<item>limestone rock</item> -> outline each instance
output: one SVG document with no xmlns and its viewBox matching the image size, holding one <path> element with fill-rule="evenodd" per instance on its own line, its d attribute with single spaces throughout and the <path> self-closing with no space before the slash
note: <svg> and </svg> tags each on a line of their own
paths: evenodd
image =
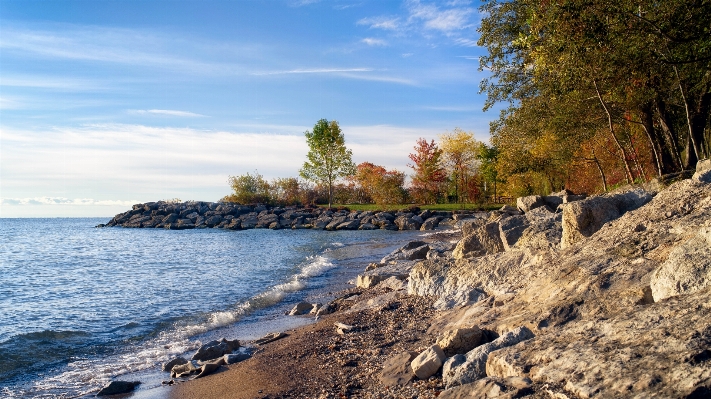
<svg viewBox="0 0 711 399">
<path fill-rule="evenodd" d="M 499 378 L 486 377 L 475 382 L 459 386 L 443 391 L 437 398 L 452 399 L 477 398 L 482 398 L 491 399 L 495 398 L 500 399 L 509 399 L 520 398 L 533 393 L 531 380 L 527 378 L 522 378 L 514 377 L 501 379 Z"/>
<path fill-rule="evenodd" d="M 526 213 L 538 207 L 545 205 L 545 202 L 541 196 L 535 195 L 530 196 L 522 197 L 517 198 L 517 208 L 522 212 Z"/>
<path fill-rule="evenodd" d="M 379 376 L 379 381 L 385 386 L 404 385 L 411 381 L 415 376 L 410 365 L 411 361 L 415 358 L 416 354 L 415 352 L 404 352 L 400 353 L 397 353 L 391 356 L 384 362 L 382 371 Z"/>
<path fill-rule="evenodd" d="M 254 341 L 255 345 L 262 345 L 278 340 L 287 336 L 288 336 L 286 333 L 282 332 L 273 332 L 275 333 L 270 333 L 261 338 Z"/>
<path fill-rule="evenodd" d="M 251 355 L 247 353 L 238 353 L 236 354 L 228 354 L 224 355 L 223 360 L 225 364 L 229 365 L 237 363 L 248 359 L 251 358 Z"/>
<path fill-rule="evenodd" d="M 134 391 L 137 386 L 141 383 L 137 381 L 132 382 L 126 381 L 112 381 L 110 384 L 100 390 L 95 396 L 102 396 L 123 394 L 128 393 Z"/>
<path fill-rule="evenodd" d="M 695 292 L 711 285 L 711 228 L 705 227 L 700 230 L 698 234 L 672 250 L 664 263 L 653 273 L 650 284 L 652 295 L 655 301 L 682 294 Z"/>
<path fill-rule="evenodd" d="M 478 257 L 487 254 L 495 253 L 504 251 L 504 247 L 500 235 L 498 222 L 493 222 L 482 225 L 470 235 L 465 237 L 458 243 L 453 252 L 453 258 L 458 259 Z"/>
<path fill-rule="evenodd" d="M 216 370 L 220 368 L 221 364 L 217 363 L 206 363 L 201 366 L 199 373 L 195 376 L 195 379 L 204 377 L 215 372 Z"/>
<path fill-rule="evenodd" d="M 443 379 L 447 387 L 451 387 L 468 383 L 475 381 L 486 376 L 486 365 L 489 354 L 493 351 L 519 343 L 519 342 L 533 338 L 533 333 L 527 328 L 522 326 L 504 334 L 493 341 L 477 347 L 463 355 L 456 355 L 448 359 L 443 368 Z"/>
<path fill-rule="evenodd" d="M 224 355 L 232 352 L 240 347 L 240 344 L 238 340 L 231 340 L 224 339 L 211 341 L 201 346 L 191 359 L 192 360 L 206 361 L 207 360 L 215 359 Z"/>
<path fill-rule="evenodd" d="M 596 232 L 606 223 L 616 219 L 626 212 L 637 209 L 651 200 L 653 195 L 641 189 L 635 189 L 626 192 L 592 197 L 585 200 L 571 203 L 565 206 L 563 211 L 561 248 L 566 248 L 591 236 Z"/>
<path fill-rule="evenodd" d="M 437 340 L 437 344 L 448 358 L 457 354 L 461 354 L 466 353 L 473 349 L 477 346 L 481 344 L 482 338 L 482 331 L 476 326 L 469 328 L 460 328 L 447 331 Z"/>
<path fill-rule="evenodd" d="M 471 235 L 482 226 L 487 223 L 485 219 L 476 218 L 474 219 L 469 219 L 465 221 L 461 224 L 461 228 L 463 237 L 466 237 Z"/>
<path fill-rule="evenodd" d="M 181 357 L 176 357 L 163 365 L 162 370 L 165 372 L 170 372 L 173 368 L 174 366 L 188 363 L 188 362 L 185 358 Z"/>
<path fill-rule="evenodd" d="M 422 241 L 412 241 L 389 254 L 382 259 L 379 263 L 384 264 L 396 260 L 409 260 L 424 259 L 429 248 L 428 244 Z"/>
<path fill-rule="evenodd" d="M 692 180 L 702 183 L 711 183 L 711 159 L 705 159 L 697 162 L 696 170 L 692 178 Z"/>
<path fill-rule="evenodd" d="M 196 372 L 202 367 L 195 361 L 191 361 L 181 365 L 177 365 L 172 368 L 171 373 L 171 378 L 179 378 L 187 376 Z"/>
<path fill-rule="evenodd" d="M 394 224 L 401 230 L 419 230 L 421 226 L 422 222 L 417 220 L 420 217 L 414 218 L 416 217 L 408 217 L 403 215 L 398 217 L 394 220 Z"/>
<path fill-rule="evenodd" d="M 446 358 L 445 354 L 439 346 L 435 344 L 422 352 L 416 357 L 412 361 L 410 365 L 415 375 L 420 379 L 426 379 L 435 374 L 440 368 Z"/>
<path fill-rule="evenodd" d="M 500 237 L 504 249 L 508 251 L 513 247 L 523 234 L 523 233 L 530 225 L 527 216 L 513 216 L 499 221 Z"/>
<path fill-rule="evenodd" d="M 420 228 L 420 230 L 433 230 L 438 226 L 440 219 L 441 218 L 434 216 L 436 217 L 431 217 L 426 219 L 422 224 Z"/>
<path fill-rule="evenodd" d="M 299 302 L 299 303 L 295 305 L 289 313 L 290 317 L 291 316 L 301 315 L 309 313 L 313 307 L 313 304 L 306 302 Z"/>
</svg>

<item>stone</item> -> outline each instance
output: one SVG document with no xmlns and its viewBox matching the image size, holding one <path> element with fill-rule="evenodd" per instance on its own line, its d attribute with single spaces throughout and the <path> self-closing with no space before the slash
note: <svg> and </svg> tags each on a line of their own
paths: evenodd
<svg viewBox="0 0 711 399">
<path fill-rule="evenodd" d="M 565 249 L 591 236 L 596 232 L 606 223 L 616 219 L 626 212 L 634 210 L 651 201 L 653 195 L 641 189 L 635 189 L 622 193 L 602 195 L 571 203 L 565 206 L 563 211 L 561 248 Z"/>
<path fill-rule="evenodd" d="M 440 347 L 447 357 L 451 357 L 457 354 L 463 354 L 468 352 L 481 344 L 482 338 L 482 331 L 476 326 L 469 328 L 460 328 L 447 331 L 437 340 L 437 345 Z"/>
<path fill-rule="evenodd" d="M 310 312 L 313 307 L 313 304 L 306 302 L 298 302 L 300 303 L 296 304 L 288 314 L 288 315 L 293 316 L 306 314 Z"/>
<path fill-rule="evenodd" d="M 535 195 L 530 196 L 522 197 L 517 198 L 517 208 L 522 212 L 526 213 L 538 207 L 545 205 L 545 202 L 541 196 Z"/>
<path fill-rule="evenodd" d="M 382 281 L 390 277 L 391 276 L 385 275 L 360 275 L 357 277 L 356 284 L 357 288 L 361 288 L 366 289 L 373 287 Z"/>
<path fill-rule="evenodd" d="M 348 221 L 348 220 L 347 216 L 340 216 L 336 217 L 334 216 L 331 220 L 325 227 L 326 230 L 334 230 L 340 225 Z"/>
<path fill-rule="evenodd" d="M 95 396 L 102 396 L 123 394 L 132 392 L 141 383 L 137 381 L 130 382 L 128 381 L 112 381 L 110 384 L 100 390 Z"/>
<path fill-rule="evenodd" d="M 201 346 L 191 359 L 192 360 L 206 361 L 208 360 L 215 359 L 224 355 L 232 352 L 240 347 L 240 344 L 238 340 L 233 340 L 231 341 L 224 339 L 211 341 Z"/>
<path fill-rule="evenodd" d="M 472 235 L 478 229 L 485 224 L 486 224 L 486 220 L 477 218 L 473 219 L 468 219 L 461 224 L 461 228 L 463 237 L 466 237 Z"/>
<path fill-rule="evenodd" d="M 222 222 L 223 219 L 222 216 L 216 215 L 212 215 L 214 216 L 211 216 L 205 220 L 205 224 L 209 227 L 213 227 L 217 225 Z"/>
<path fill-rule="evenodd" d="M 711 159 L 705 159 L 697 162 L 695 174 L 692 176 L 692 180 L 697 182 L 704 183 L 711 183 Z"/>
<path fill-rule="evenodd" d="M 354 331 L 355 327 L 355 326 L 345 324 L 343 323 L 337 322 L 333 324 L 336 326 L 336 332 L 341 335 Z"/>
<path fill-rule="evenodd" d="M 424 221 L 419 229 L 425 231 L 429 230 L 433 230 L 438 226 L 440 219 L 441 218 L 434 216 L 436 217 L 430 217 L 425 220 Z"/>
<path fill-rule="evenodd" d="M 491 342 L 479 346 L 466 353 L 466 355 L 458 354 L 448 359 L 444 365 L 443 370 L 443 380 L 448 388 L 473 382 L 481 378 L 486 377 L 486 364 L 490 353 L 496 350 L 511 346 L 534 337 L 533 333 L 526 326 L 522 326 L 502 335 Z"/>
<path fill-rule="evenodd" d="M 371 223 L 364 223 L 357 229 L 362 230 L 375 230 L 379 228 L 375 225 Z"/>
<path fill-rule="evenodd" d="M 523 234 L 526 229 L 530 226 L 527 216 L 513 216 L 499 221 L 500 238 L 505 251 L 507 251 L 513 248 L 513 247 Z"/>
<path fill-rule="evenodd" d="M 652 275 L 650 285 L 654 302 L 674 296 L 698 291 L 711 285 L 711 228 L 703 227 L 695 236 L 674 248 L 669 254 L 667 259 Z"/>
<path fill-rule="evenodd" d="M 489 378 L 484 378 L 474 382 L 444 390 L 438 397 L 440 399 L 462 399 L 475 398 L 479 399 L 498 398 L 504 398 L 504 386 L 493 379 Z"/>
<path fill-rule="evenodd" d="M 406 259 L 413 256 L 418 257 L 419 255 L 419 251 L 422 251 L 422 247 L 427 247 L 427 243 L 420 241 L 412 241 L 394 251 L 381 259 L 380 263 L 383 264 L 387 263 L 391 261 Z M 424 259 L 424 255 L 423 257 L 417 259 Z"/>
<path fill-rule="evenodd" d="M 401 230 L 419 230 L 422 223 L 413 217 L 408 217 L 403 215 L 398 217 L 394 220 L 394 224 Z M 418 216 L 417 218 L 421 220 Z"/>
<path fill-rule="evenodd" d="M 498 350 L 489 354 L 485 367 L 486 375 L 500 377 L 518 377 L 522 378 L 527 376 L 527 372 L 525 368 L 521 366 L 522 362 L 520 360 L 521 356 L 520 352 L 512 351 L 504 351 Z"/>
<path fill-rule="evenodd" d="M 420 379 L 426 379 L 435 374 L 440 368 L 446 358 L 445 354 L 439 346 L 435 344 L 425 350 L 412 360 L 410 365 L 414 374 Z"/>
<path fill-rule="evenodd" d="M 383 368 L 379 376 L 379 380 L 383 386 L 387 386 L 404 385 L 410 382 L 415 376 L 410 365 L 416 354 L 415 352 L 401 352 L 390 356 L 383 364 Z"/>
<path fill-rule="evenodd" d="M 477 257 L 487 254 L 503 252 L 504 248 L 500 235 L 498 222 L 490 222 L 481 226 L 470 235 L 466 236 L 458 243 L 453 252 L 453 258 L 458 259 Z"/>
<path fill-rule="evenodd" d="M 206 363 L 201 366 L 199 373 L 195 376 L 195 379 L 204 377 L 215 372 L 215 371 L 221 367 L 221 364 L 215 363 Z"/>
<path fill-rule="evenodd" d="M 163 365 L 162 370 L 165 372 L 170 372 L 173 368 L 174 366 L 178 365 L 182 365 L 188 363 L 188 362 L 185 358 L 181 357 L 176 357 Z"/>
<path fill-rule="evenodd" d="M 359 228 L 360 224 L 360 220 L 356 219 L 354 219 L 342 223 L 337 226 L 335 230 L 355 230 Z"/>
<path fill-rule="evenodd" d="M 263 345 L 283 338 L 288 336 L 286 333 L 282 332 L 273 332 L 275 333 L 270 333 L 261 338 L 254 341 L 255 345 Z"/>
<path fill-rule="evenodd" d="M 192 374 L 200 370 L 201 366 L 195 361 L 187 362 L 189 363 L 174 366 L 171 371 L 171 378 L 181 378 Z"/>
<path fill-rule="evenodd" d="M 402 276 L 392 276 L 382 281 L 377 285 L 384 288 L 388 288 L 394 291 L 404 290 L 407 289 L 407 284 L 403 280 Z"/>
<path fill-rule="evenodd" d="M 501 207 L 499 210 L 500 212 L 509 214 L 510 215 L 519 215 L 523 214 L 516 208 L 509 205 L 505 205 Z"/>
</svg>

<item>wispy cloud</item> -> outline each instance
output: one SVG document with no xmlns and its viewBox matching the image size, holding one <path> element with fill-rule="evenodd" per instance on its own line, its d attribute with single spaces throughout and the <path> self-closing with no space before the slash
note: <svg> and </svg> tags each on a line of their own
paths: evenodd
<svg viewBox="0 0 711 399">
<path fill-rule="evenodd" d="M 387 42 L 381 39 L 373 38 L 365 38 L 361 40 L 361 42 L 370 46 L 386 46 Z"/>
<path fill-rule="evenodd" d="M 348 78 L 362 80 L 391 83 L 413 86 L 421 86 L 418 82 L 410 79 L 392 76 L 375 75 L 357 74 L 346 73 L 342 73 L 338 75 Z"/>
<path fill-rule="evenodd" d="M 82 91 L 103 89 L 107 87 L 97 82 L 85 79 L 78 79 L 66 77 L 52 77 L 36 75 L 32 76 L 23 75 L 9 76 L 5 75 L 0 77 L 0 86 L 11 87 L 37 88 L 55 90 Z"/>
<path fill-rule="evenodd" d="M 457 8 L 442 10 L 438 6 L 427 4 L 423 4 L 418 0 L 412 0 L 408 2 L 408 6 L 410 13 L 410 20 L 416 19 L 424 21 L 424 28 L 438 30 L 447 33 L 457 30 L 461 30 L 473 26 L 470 22 L 470 16 L 476 11 L 471 8 Z"/>
<path fill-rule="evenodd" d="M 191 112 L 175 110 L 151 109 L 149 110 L 129 110 L 129 113 L 135 114 L 150 115 L 160 115 L 182 117 L 206 117 L 206 115 Z"/>
<path fill-rule="evenodd" d="M 401 23 L 399 17 L 393 17 L 382 16 L 376 17 L 364 18 L 358 21 L 357 20 L 357 25 L 366 25 L 370 28 L 389 30 L 396 30 L 401 27 Z"/>
<path fill-rule="evenodd" d="M 30 198 L 0 198 L 0 205 L 20 206 L 25 205 L 62 205 L 85 206 L 129 206 L 141 202 L 137 200 L 97 200 L 89 198 L 77 198 L 71 199 L 63 197 L 32 197 Z"/>
<path fill-rule="evenodd" d="M 278 71 L 252 72 L 252 75 L 260 76 L 269 75 L 299 74 L 323 74 L 344 73 L 372 72 L 375 69 L 369 68 L 316 68 L 314 69 L 298 69 Z"/>
<path fill-rule="evenodd" d="M 465 38 L 457 38 L 453 41 L 457 44 L 461 46 L 468 47 L 479 47 L 476 40 Z"/>
<path fill-rule="evenodd" d="M 474 60 L 478 61 L 480 58 L 480 56 L 462 55 L 464 56 L 455 56 L 458 58 L 462 58 L 468 60 Z"/>
</svg>

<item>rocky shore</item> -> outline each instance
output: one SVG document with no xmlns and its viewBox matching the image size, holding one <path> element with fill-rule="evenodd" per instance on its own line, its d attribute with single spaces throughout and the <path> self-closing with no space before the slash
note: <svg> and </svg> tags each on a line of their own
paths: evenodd
<svg viewBox="0 0 711 399">
<path fill-rule="evenodd" d="M 711 161 L 701 161 L 692 179 L 622 189 L 590 198 L 562 198 L 520 197 L 518 207 L 471 215 L 454 223 L 456 228 L 426 236 L 422 241 L 410 242 L 378 262 L 367 265 L 353 287 L 328 304 L 301 303 L 292 311 L 293 317 L 317 317 L 317 323 L 295 330 L 280 332 L 259 342 L 232 343 L 228 340 L 209 343 L 225 347 L 211 359 L 178 360 L 184 365 L 166 368 L 166 384 L 173 384 L 167 395 L 172 398 L 565 398 L 711 398 Z M 229 356 L 239 356 L 241 360 L 230 365 Z"/>
<path fill-rule="evenodd" d="M 193 201 L 177 203 L 159 201 L 133 205 L 132 210 L 116 215 L 111 221 L 96 227 L 159 228 L 178 230 L 200 228 L 217 228 L 233 230 L 243 230 L 257 228 L 282 229 L 354 230 L 434 230 L 440 223 L 449 224 L 473 212 L 459 211 L 454 214 L 447 211 L 421 211 L 415 208 L 406 211 L 386 212 L 335 210 L 320 208 L 291 206 L 287 207 L 270 207 L 263 205 L 250 206 L 230 203 Z"/>
</svg>

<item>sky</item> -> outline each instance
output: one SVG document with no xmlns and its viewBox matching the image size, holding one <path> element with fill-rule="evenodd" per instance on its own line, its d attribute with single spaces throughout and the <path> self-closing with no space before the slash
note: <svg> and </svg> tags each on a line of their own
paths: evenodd
<svg viewBox="0 0 711 399">
<path fill-rule="evenodd" d="M 419 137 L 432 139 L 457 127 L 474 134 L 478 140 L 488 141 L 489 122 L 499 117 L 496 109 L 482 113 L 485 96 L 479 93 L 479 83 L 487 71 L 479 71 L 479 58 L 486 50 L 477 46 L 479 19 L 478 2 L 406 0 L 140 1 L 0 1 L 0 217 L 111 217 L 136 203 L 170 199 L 215 201 L 230 193 L 227 177 L 257 171 L 266 178 L 296 177 L 308 150 L 304 135 L 319 119 L 338 120 L 355 163 L 367 161 L 410 174 L 408 155 Z"/>
</svg>

